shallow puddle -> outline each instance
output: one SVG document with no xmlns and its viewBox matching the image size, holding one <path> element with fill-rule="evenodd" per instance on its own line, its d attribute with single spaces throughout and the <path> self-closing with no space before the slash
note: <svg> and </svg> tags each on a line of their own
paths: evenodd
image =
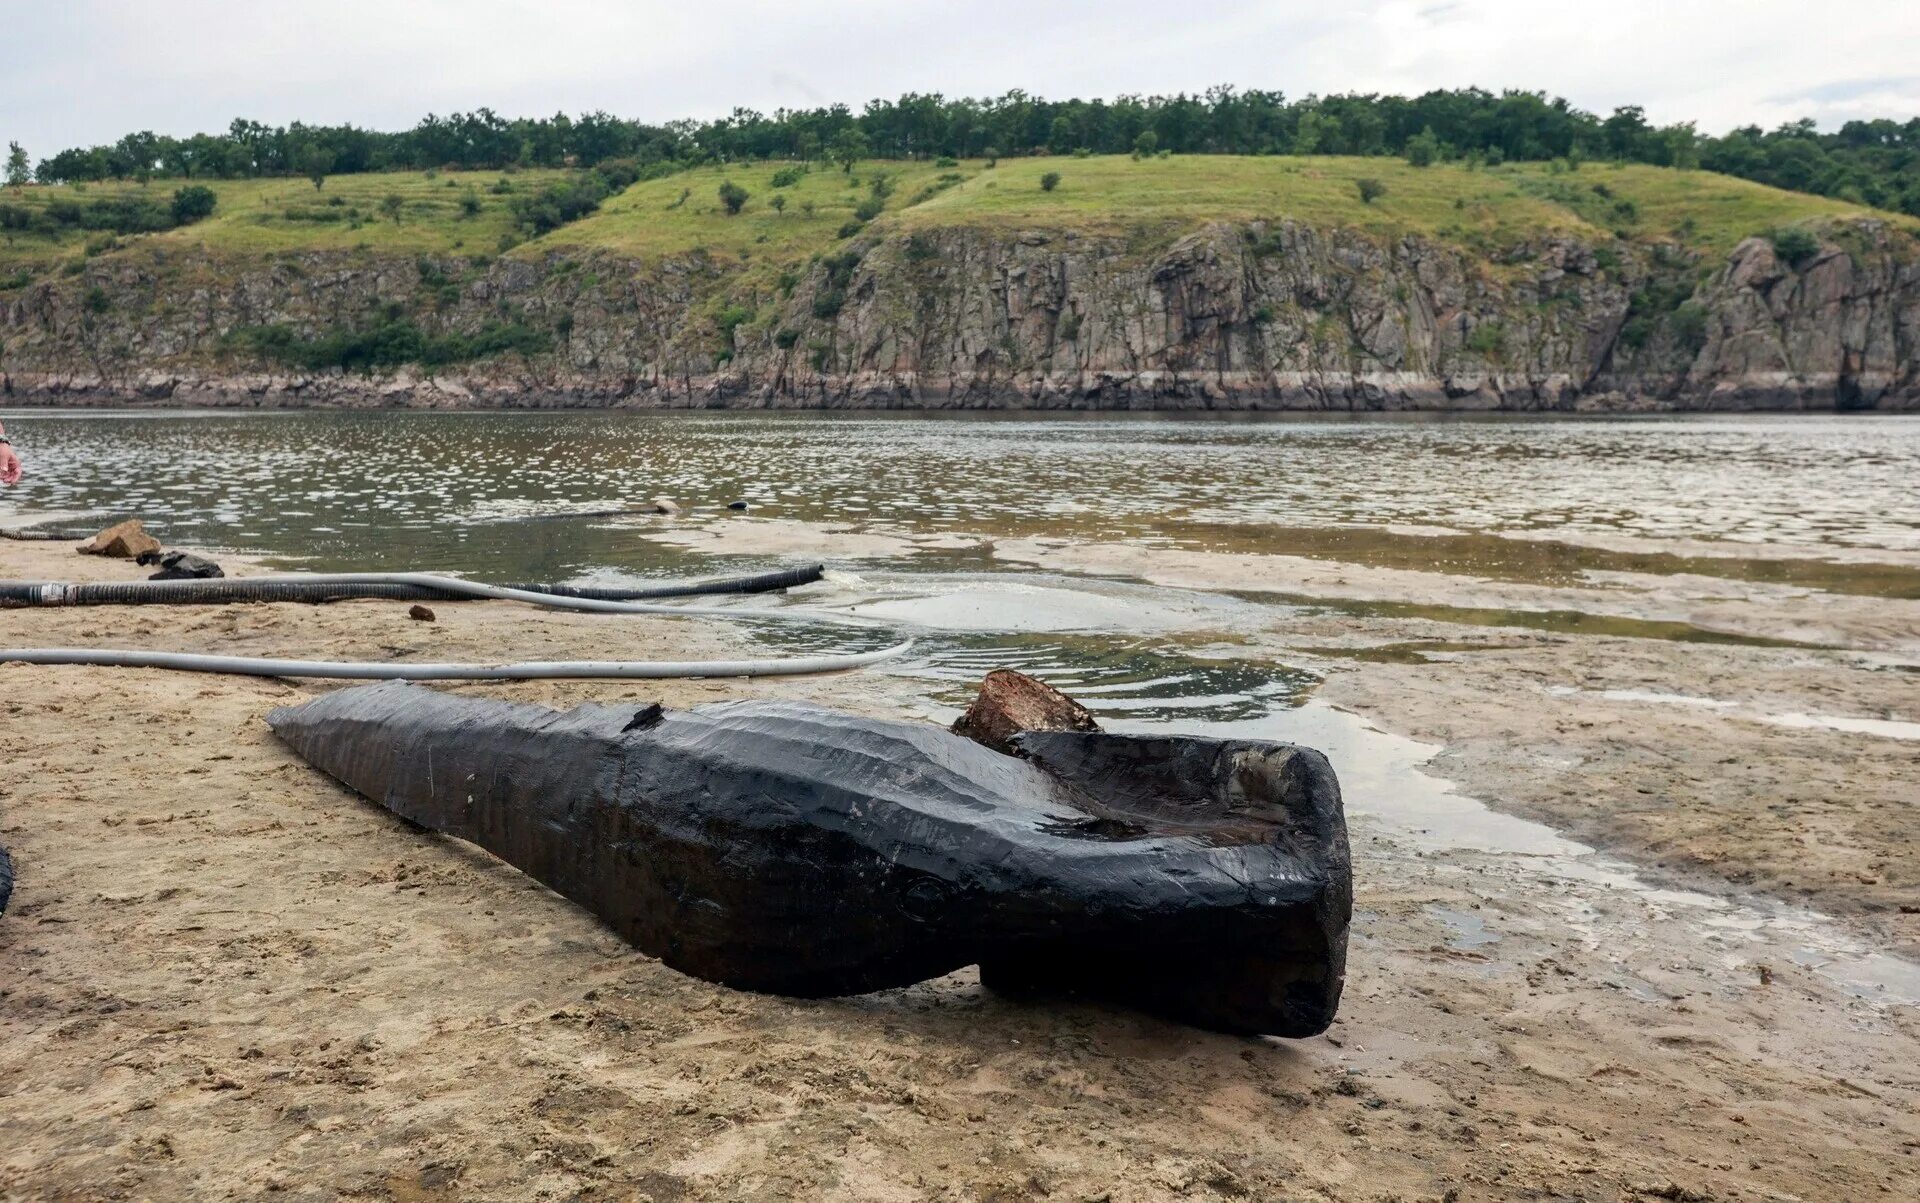
<svg viewBox="0 0 1920 1203">
<path fill-rule="evenodd" d="M 1286 604 L 1306 611 L 1394 619 L 1417 619 L 1479 627 L 1530 629 L 1569 635 L 1624 637 L 1736 646 L 1830 650 L 1828 645 L 1721 631 L 1684 622 L 1602 615 L 1572 610 L 1535 610 L 1456 606 L 1433 603 L 1329 598 L 1306 594 L 1230 590 L 1228 596 Z"/>
<path fill-rule="evenodd" d="M 1742 713 L 1740 703 L 1675 693 L 1629 689 L 1586 690 L 1565 686 L 1548 686 L 1544 691 L 1553 696 L 1602 701 L 1687 706 L 1724 712 L 1731 717 L 1794 729 L 1827 731 L 1899 740 L 1920 740 L 1920 722 L 1893 719 L 1796 713 L 1778 714 Z"/>
<path fill-rule="evenodd" d="M 1548 686 L 1545 691 L 1553 696 L 1589 698 L 1606 701 L 1691 706 L 1706 709 L 1722 710 L 1734 708 L 1738 703 L 1671 692 L 1631 689 L 1586 690 L 1565 686 Z"/>
<path fill-rule="evenodd" d="M 1652 551 L 1621 551 L 1550 539 L 1447 530 L 1412 531 L 1366 526 L 1288 526 L 1254 522 L 1164 522 L 1157 527 L 1158 544 L 1240 554 L 1291 555 L 1332 562 L 1569 588 L 1590 583 L 1595 573 L 1631 573 L 1664 576 L 1684 574 L 1898 599 L 1920 599 L 1920 568 L 1904 564 L 1736 555 L 1689 555 Z"/>
<path fill-rule="evenodd" d="M 1414 640 L 1354 647 L 1298 646 L 1291 650 L 1314 656 L 1371 663 L 1413 664 L 1430 663 L 1463 653 L 1501 649 L 1501 644 L 1443 640 Z"/>
<path fill-rule="evenodd" d="M 1440 923 L 1449 933 L 1447 945 L 1455 949 L 1469 951 L 1498 942 L 1503 938 L 1501 934 L 1490 929 L 1484 917 L 1475 912 L 1435 906 L 1425 908 L 1426 914 Z"/>
<path fill-rule="evenodd" d="M 1792 713 L 1793 714 L 1759 716 L 1759 721 L 1782 727 L 1831 731 L 1866 735 L 1899 740 L 1920 740 L 1920 722 L 1896 720 Z"/>
</svg>

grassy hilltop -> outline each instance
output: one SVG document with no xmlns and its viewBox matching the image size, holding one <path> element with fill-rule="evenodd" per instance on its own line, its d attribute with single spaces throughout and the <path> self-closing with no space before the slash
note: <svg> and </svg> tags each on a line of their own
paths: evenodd
<svg viewBox="0 0 1920 1203">
<path fill-rule="evenodd" d="M 772 162 L 700 167 L 630 184 L 580 219 L 537 234 L 516 214 L 516 201 L 578 175 L 562 170 L 368 173 L 328 177 L 321 188 L 296 178 L 203 181 L 217 199 L 210 217 L 164 232 L 122 235 L 86 229 L 0 231 L 0 293 L 64 272 L 73 275 L 91 257 L 192 248 L 244 259 L 313 251 L 537 257 L 551 250 L 594 249 L 648 260 L 702 253 L 735 261 L 798 262 L 832 250 L 853 235 L 862 203 L 882 206 L 862 234 L 956 227 L 1176 235 L 1204 222 L 1291 219 L 1321 227 L 1344 227 L 1384 239 L 1412 235 L 1489 254 L 1537 235 L 1564 235 L 1588 242 L 1674 243 L 1721 255 L 1744 237 L 1873 216 L 1915 231 L 1913 218 L 1707 172 L 1631 164 L 1588 163 L 1574 170 L 1538 162 L 1481 167 L 1442 163 L 1421 167 L 1384 157 L 1186 156 L 1139 159 L 1115 155 L 956 161 L 864 161 L 851 169 Z M 0 204 L 24 208 L 147 196 L 163 207 L 180 183 L 156 181 L 0 189 Z M 719 191 L 729 181 L 749 194 L 737 215 L 727 213 Z M 1376 181 L 1385 191 L 1368 203 L 1361 198 L 1360 180 Z M 1060 176 L 1053 190 L 1041 187 L 1049 172 Z"/>
</svg>

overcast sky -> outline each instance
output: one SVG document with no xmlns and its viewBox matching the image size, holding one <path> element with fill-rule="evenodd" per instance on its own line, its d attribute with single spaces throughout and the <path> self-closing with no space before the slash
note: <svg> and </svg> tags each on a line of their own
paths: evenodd
<svg viewBox="0 0 1920 1203">
<path fill-rule="evenodd" d="M 1636 102 L 1657 122 L 1695 119 L 1705 132 L 1811 116 L 1827 127 L 1853 117 L 1920 116 L 1920 0 L 1613 0 L 1580 4 L 1540 0 L 1356 0 L 1343 4 L 1206 0 L 720 0 L 249 0 L 0 0 L 0 140 L 21 140 L 36 157 L 143 128 L 174 135 L 223 129 L 234 116 L 405 129 L 421 116 L 487 105 L 508 117 L 599 109 L 652 121 L 720 115 L 739 105 L 769 110 L 922 91 L 981 96 L 1019 87 L 1048 98 L 1194 90 L 1222 82 L 1287 92 L 1413 92 L 1453 86 L 1547 90 L 1597 112 Z"/>
</svg>

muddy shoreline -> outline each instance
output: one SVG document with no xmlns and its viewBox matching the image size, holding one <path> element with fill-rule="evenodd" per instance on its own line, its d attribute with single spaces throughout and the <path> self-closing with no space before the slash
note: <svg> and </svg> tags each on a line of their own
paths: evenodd
<svg viewBox="0 0 1920 1203">
<path fill-rule="evenodd" d="M 462 845 L 421 835 L 321 778 L 270 739 L 263 714 L 324 685 L 106 670 L 0 666 L 0 841 L 14 850 L 21 884 L 0 930 L 0 1198 L 580 1199 L 1341 1199 L 1813 1200 L 1908 1197 L 1920 1186 L 1920 1016 L 1884 953 L 1920 945 L 1915 898 L 1920 742 L 1760 722 L 1760 715 L 1897 712 L 1915 678 L 1854 651 L 1696 644 L 1301 610 L 1248 637 L 1256 652 L 1307 662 L 1325 679 L 1293 728 L 1304 741 L 1340 738 L 1355 847 L 1357 917 L 1347 1001 L 1330 1037 L 1298 1042 L 1230 1039 L 1086 1005 L 1019 1006 L 984 991 L 971 969 L 912 989 L 817 1003 L 741 994 L 679 976 L 621 944 L 580 910 Z M 742 654 L 752 643 L 725 622 L 541 614 L 492 603 L 438 605 L 436 623 L 409 622 L 404 602 L 0 612 L 0 644 L 151 646 L 226 653 L 471 659 Z M 942 720 L 950 712 L 914 677 L 870 673 L 777 682 L 536 683 L 477 690 L 544 703 L 803 697 L 861 712 Z M 1920 644 L 1906 610 L 1830 611 L 1832 594 L 1751 595 L 1734 620 L 1807 626 L 1895 657 Z M 53 544 L 0 542 L 0 576 L 49 579 L 136 575 Z M 1130 550 L 1126 575 L 1217 570 Z M 1266 587 L 1314 588 L 1305 560 L 1266 567 Z M 1008 543 L 993 549 L 1012 566 L 1081 551 Z M 900 542 L 875 533 L 842 554 L 896 557 Z M 724 536 L 689 525 L 679 536 L 725 560 Z M 736 532 L 806 552 L 792 532 L 742 524 Z M 1404 805 L 1410 792 L 1460 800 L 1426 817 Z M 1660 889 L 1662 864 L 1701 895 Z M 1626 864 L 1564 848 L 1557 831 Z M 1698 695 L 1724 708 L 1637 698 Z"/>
</svg>

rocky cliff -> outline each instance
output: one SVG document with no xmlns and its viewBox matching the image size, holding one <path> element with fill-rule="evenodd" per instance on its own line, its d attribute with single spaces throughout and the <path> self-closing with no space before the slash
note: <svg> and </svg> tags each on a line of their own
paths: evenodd
<svg viewBox="0 0 1920 1203">
<path fill-rule="evenodd" d="M 698 253 L 654 262 L 586 252 L 493 259 L 308 253 L 238 262 L 181 250 L 88 260 L 75 274 L 0 295 L 0 387 L 9 403 L 112 401 L 183 405 L 469 405 L 492 406 L 1657 410 L 1668 409 L 1920 409 L 1920 257 L 1912 237 L 1870 220 L 1827 229 L 1816 251 L 1790 263 L 1758 237 L 1716 261 L 1673 245 L 1591 245 L 1551 238 L 1479 251 L 1412 238 L 1393 241 L 1290 223 L 1207 226 L 1160 238 L 977 229 L 871 234 L 787 273 Z M 538 333 L 545 348 L 428 368 L 405 364 L 365 372 L 300 366 L 248 332 L 272 330 L 300 345 L 396 319 L 428 332 L 473 334 L 505 320 Z"/>
</svg>

